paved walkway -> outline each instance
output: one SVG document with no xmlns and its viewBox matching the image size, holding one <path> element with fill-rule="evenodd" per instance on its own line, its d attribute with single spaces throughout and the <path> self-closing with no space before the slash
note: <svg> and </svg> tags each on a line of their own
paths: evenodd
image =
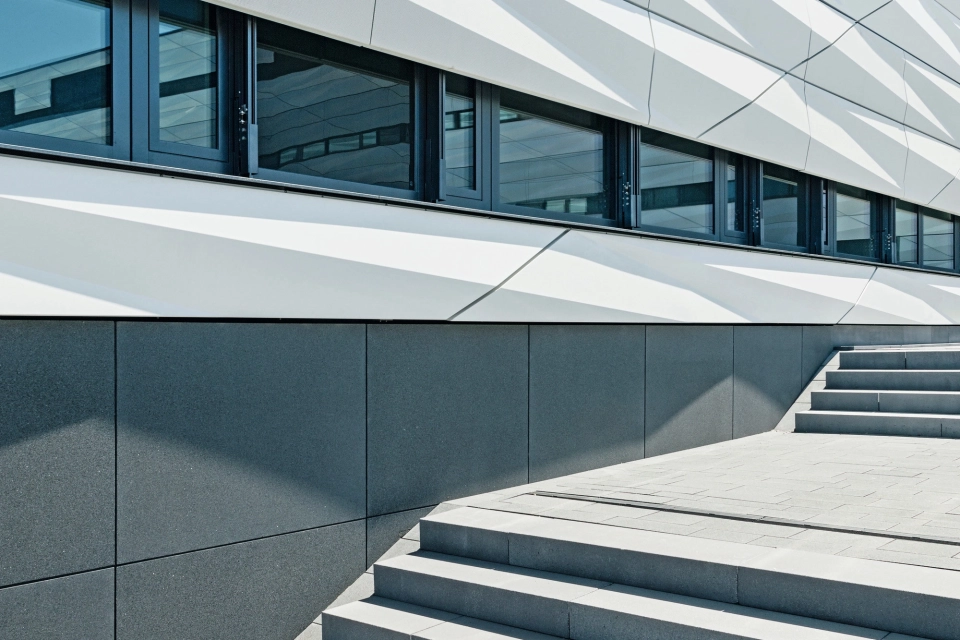
<svg viewBox="0 0 960 640">
<path fill-rule="evenodd" d="M 960 440 L 828 435 L 774 432 L 459 500 L 450 503 L 704 538 L 956 570 L 960 571 Z"/>
</svg>

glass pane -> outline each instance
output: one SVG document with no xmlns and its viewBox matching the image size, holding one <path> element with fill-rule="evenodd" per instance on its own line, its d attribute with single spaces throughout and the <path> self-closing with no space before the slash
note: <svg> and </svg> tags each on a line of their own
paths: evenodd
<svg viewBox="0 0 960 640">
<path fill-rule="evenodd" d="M 1 0 L 0 5 L 0 129 L 101 144 L 111 144 L 111 12 L 107 0 Z"/>
<path fill-rule="evenodd" d="M 265 21 L 258 21 L 257 84 L 260 167 L 306 175 L 402 189 L 413 189 L 411 142 L 412 135 L 411 94 L 413 67 L 410 62 Z"/>
<path fill-rule="evenodd" d="M 798 246 L 805 244 L 802 236 L 803 222 L 800 193 L 802 178 L 799 172 L 774 165 L 764 164 L 762 222 L 763 220 L 763 243 Z"/>
<path fill-rule="evenodd" d="M 217 40 L 216 11 L 214 7 L 198 0 L 160 0 L 159 43 L 159 122 L 160 140 L 210 148 L 217 148 Z"/>
<path fill-rule="evenodd" d="M 954 223 L 952 217 L 924 214 L 922 222 L 923 266 L 947 269 L 954 269 Z"/>
<path fill-rule="evenodd" d="M 917 264 L 918 258 L 918 215 L 916 206 L 905 203 L 898 203 L 895 218 L 895 240 L 896 262 L 903 264 Z"/>
<path fill-rule="evenodd" d="M 714 204 L 712 150 L 703 145 L 643 129 L 641 149 L 641 224 L 706 234 L 713 233 Z"/>
<path fill-rule="evenodd" d="M 744 217 L 744 207 L 737 207 L 737 164 L 731 163 L 727 165 L 726 177 L 727 179 L 727 209 L 726 213 L 727 229 L 729 231 L 743 232 L 745 230 Z"/>
<path fill-rule="evenodd" d="M 868 257 L 874 257 L 874 234 L 872 208 L 868 194 L 864 190 L 838 185 L 836 199 L 836 215 L 837 219 L 836 246 L 838 253 Z"/>
<path fill-rule="evenodd" d="M 604 136 L 597 116 L 503 89 L 501 96 L 499 145 L 500 153 L 500 198 L 502 203 L 561 213 L 568 213 L 596 217 L 609 217 L 609 208 L 604 158 Z"/>
<path fill-rule="evenodd" d="M 475 118 L 476 114 L 475 97 L 475 85 L 472 80 L 458 75 L 448 74 L 446 80 L 444 127 L 445 132 L 444 153 L 446 169 L 446 187 L 454 188 L 476 189 L 475 169 L 475 151 L 476 137 Z"/>
</svg>

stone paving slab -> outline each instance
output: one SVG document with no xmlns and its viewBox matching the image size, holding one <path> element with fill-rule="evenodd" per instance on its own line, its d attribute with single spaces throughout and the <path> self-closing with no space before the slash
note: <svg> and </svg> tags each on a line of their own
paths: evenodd
<svg viewBox="0 0 960 640">
<path fill-rule="evenodd" d="M 454 501 L 450 505 L 463 505 L 710 539 L 923 566 L 960 571 L 960 440 L 772 432 L 746 438 Z M 641 503 L 643 507 L 608 504 L 591 500 L 617 500 Z M 775 517 L 777 524 L 756 520 Z M 533 495 L 536 491 L 550 493 L 552 497 Z M 557 493 L 580 497 L 574 499 L 558 497 Z"/>
</svg>

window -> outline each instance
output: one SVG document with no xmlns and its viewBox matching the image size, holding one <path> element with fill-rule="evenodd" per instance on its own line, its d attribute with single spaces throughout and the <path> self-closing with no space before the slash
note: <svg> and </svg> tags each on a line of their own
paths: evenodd
<svg viewBox="0 0 960 640">
<path fill-rule="evenodd" d="M 605 123 L 599 116 L 507 90 L 502 90 L 499 111 L 499 202 L 503 205 L 541 210 L 560 217 L 613 219 L 609 185 L 611 174 L 608 149 L 605 144 Z"/>
<path fill-rule="evenodd" d="M 473 80 L 454 74 L 447 74 L 445 81 L 444 110 L 444 151 L 446 188 L 451 189 L 460 189 L 475 190 L 477 185 L 476 172 L 476 139 L 477 123 L 476 84 Z"/>
<path fill-rule="evenodd" d="M 673 230 L 687 233 L 708 235 L 714 232 L 714 201 L 713 150 L 708 146 L 644 128 L 641 133 L 640 166 L 640 182 L 641 192 L 640 219 L 641 225 Z"/>
<path fill-rule="evenodd" d="M 161 141 L 192 145 L 197 147 L 214 148 L 218 147 L 218 50 L 217 13 L 214 6 L 195 0 L 160 0 L 157 28 L 158 46 L 158 119 L 159 137 Z"/>
<path fill-rule="evenodd" d="M 260 171 L 268 170 L 304 176 L 319 184 L 335 180 L 409 191 L 414 189 L 413 135 L 414 65 L 404 60 L 269 22 L 259 20 L 257 28 L 256 79 Z"/>
<path fill-rule="evenodd" d="M 836 185 L 836 249 L 837 253 L 861 257 L 876 258 L 875 238 L 877 227 L 871 195 L 865 190 L 844 185 Z"/>
<path fill-rule="evenodd" d="M 923 209 L 921 226 L 922 230 L 922 263 L 924 267 L 953 270 L 955 266 L 954 218 L 946 214 L 929 210 Z"/>
<path fill-rule="evenodd" d="M 114 126 L 117 115 L 114 111 L 113 86 L 115 82 L 113 35 L 114 18 L 109 0 L 3 0 L 0 4 L 0 132 L 4 132 L 3 141 L 30 146 L 46 146 L 73 152 L 112 155 L 102 148 L 115 143 Z M 121 64 L 120 71 L 126 76 L 127 66 Z"/>
<path fill-rule="evenodd" d="M 789 247 L 806 247 L 806 206 L 804 191 L 806 186 L 805 177 L 800 172 L 764 162 L 762 181 L 762 244 Z"/>
<path fill-rule="evenodd" d="M 741 167 L 743 164 L 734 159 L 729 161 L 726 166 L 726 186 L 725 190 L 726 200 L 726 230 L 729 232 L 735 232 L 742 233 L 746 231 L 745 218 L 745 209 L 738 200 L 738 163 Z"/>
<path fill-rule="evenodd" d="M 895 232 L 894 261 L 902 264 L 917 265 L 919 253 L 918 249 L 919 225 L 918 205 L 902 202 L 897 202 L 895 214 Z"/>
</svg>

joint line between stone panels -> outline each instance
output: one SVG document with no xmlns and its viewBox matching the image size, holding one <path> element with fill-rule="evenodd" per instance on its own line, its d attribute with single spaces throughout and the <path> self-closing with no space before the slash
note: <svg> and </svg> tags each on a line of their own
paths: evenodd
<svg viewBox="0 0 960 640">
<path fill-rule="evenodd" d="M 851 307 L 835 324 L 839 326 L 842 322 L 850 312 L 857 308 L 861 299 L 878 271 L 878 267 L 874 265 L 873 271 L 859 294 L 857 299 Z"/>
<path fill-rule="evenodd" d="M 447 321 L 452 321 L 497 291 L 501 288 L 514 277 L 572 230 L 568 227 L 555 238 L 524 263 L 497 285 L 466 306 L 462 309 L 451 316 Z"/>
<path fill-rule="evenodd" d="M 735 423 L 736 383 L 737 378 L 736 373 L 736 326 L 731 327 L 732 335 L 732 368 L 731 372 L 732 376 L 731 399 L 731 440 L 734 440 L 735 430 Z"/>
<path fill-rule="evenodd" d="M 114 589 L 113 600 L 113 614 L 114 638 L 117 638 L 118 626 L 118 583 L 117 578 L 118 546 L 119 538 L 118 534 L 119 484 L 119 440 L 118 391 L 118 321 L 113 321 L 114 377 L 114 447 L 115 451 L 114 468 L 114 541 L 113 582 Z"/>
<path fill-rule="evenodd" d="M 361 517 L 347 520 L 272 534 L 191 549 L 117 563 L 116 567 L 122 567 L 187 555 L 193 553 L 206 551 L 277 538 L 289 535 L 304 533 L 341 525 L 365 522 L 367 518 Z M 90 571 L 83 571 L 84 574 Z"/>
<path fill-rule="evenodd" d="M 646 428 L 647 426 L 647 412 L 648 408 L 647 395 L 648 382 L 647 375 L 647 366 L 649 345 L 648 340 L 648 329 L 649 325 L 644 324 L 644 351 L 643 376 L 643 458 L 647 458 Z"/>
<path fill-rule="evenodd" d="M 530 484 L 531 472 L 530 456 L 531 446 L 531 425 L 530 421 L 531 411 L 531 373 L 530 369 L 531 359 L 531 335 L 532 331 L 530 323 L 528 324 L 527 361 L 527 483 Z"/>
</svg>

